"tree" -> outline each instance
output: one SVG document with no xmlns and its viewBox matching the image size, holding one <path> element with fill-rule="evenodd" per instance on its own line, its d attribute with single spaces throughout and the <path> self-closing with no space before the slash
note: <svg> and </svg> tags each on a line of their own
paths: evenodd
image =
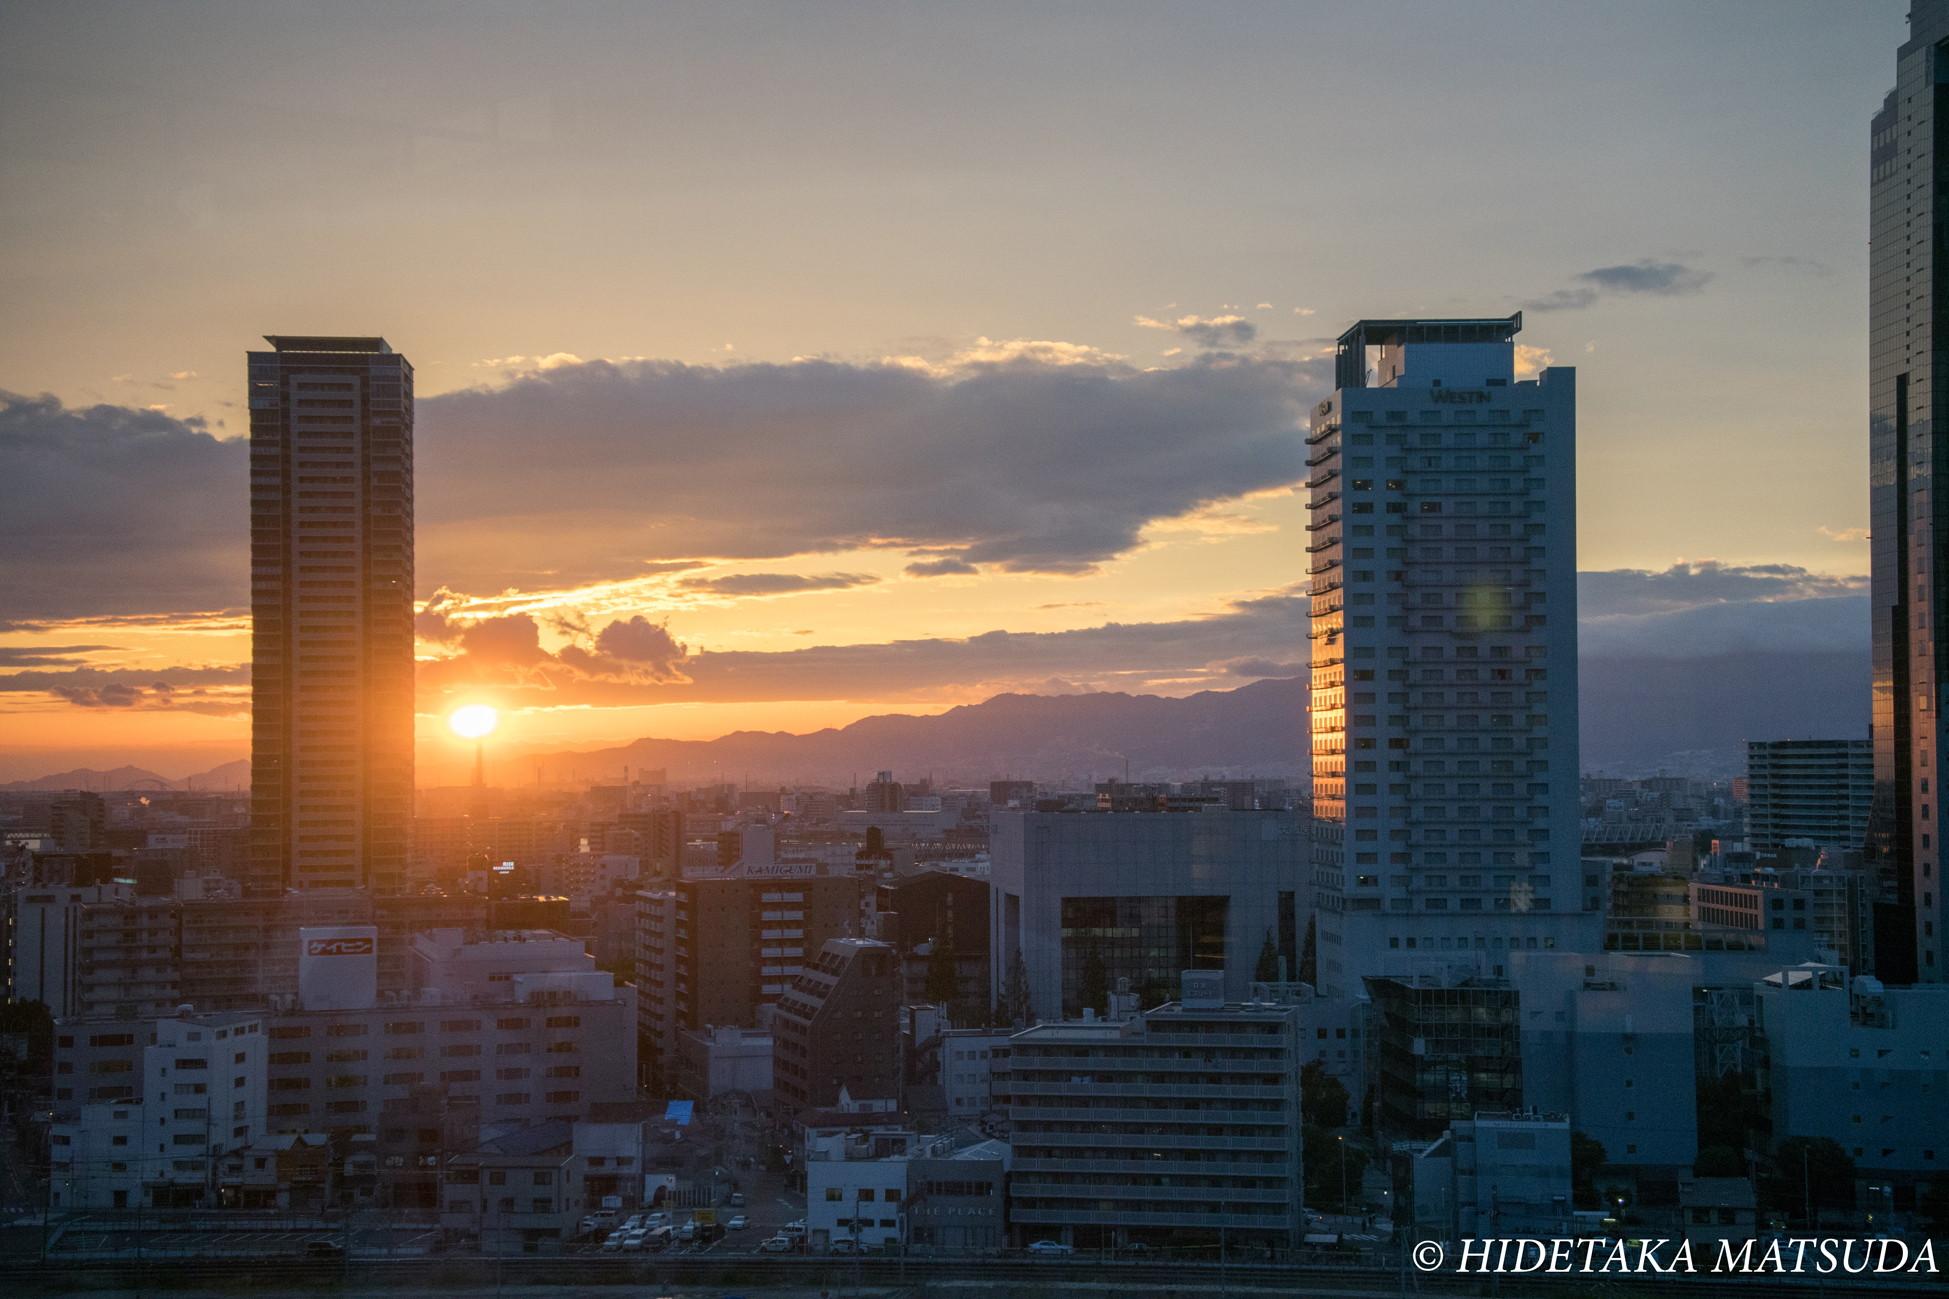
<svg viewBox="0 0 1949 1299">
<path fill-rule="evenodd" d="M 1263 983 L 1280 982 L 1280 969 L 1278 955 L 1271 928 L 1267 926 L 1254 973 L 1254 980 Z"/>
<path fill-rule="evenodd" d="M 1309 916 L 1300 957 L 1297 981 L 1318 987 L 1316 938 L 1316 917 Z"/>
<path fill-rule="evenodd" d="M 1362 1179 L 1369 1160 L 1367 1152 L 1348 1140 L 1328 1133 L 1324 1128 L 1307 1125 L 1303 1129 L 1304 1174 L 1307 1204 L 1317 1210 L 1323 1206 L 1334 1207 L 1341 1213 L 1353 1212 L 1351 1206 L 1361 1202 Z"/>
<path fill-rule="evenodd" d="M 1833 1138 L 1796 1137 L 1782 1140 L 1775 1149 L 1778 1195 L 1776 1206 L 1792 1214 L 1804 1214 L 1809 1204 L 1816 1211 L 1823 1208 L 1844 1210 L 1853 1209 L 1856 1171 L 1853 1161 Z"/>
<path fill-rule="evenodd" d="M 1727 1145 L 1701 1147 L 1693 1167 L 1695 1177 L 1711 1177 L 1742 1178 L 1747 1174 L 1741 1151 Z"/>
<path fill-rule="evenodd" d="M 958 1000 L 960 993 L 960 984 L 953 947 L 952 929 L 950 925 L 943 934 L 934 938 L 927 962 L 923 985 L 923 992 L 928 1001 L 935 1004 L 945 1004 Z"/>
<path fill-rule="evenodd" d="M 1020 947 L 1014 951 L 1005 975 L 1002 988 L 1001 1017 L 1004 1023 L 1025 1027 L 1033 1023 L 1033 1013 L 1025 962 Z"/>
<path fill-rule="evenodd" d="M 1749 1134 L 1754 1130 L 1766 1131 L 1769 1124 L 1746 1080 L 1739 1074 L 1730 1072 L 1714 1078 L 1701 1079 L 1697 1084 L 1695 1094 L 1698 1140 L 1701 1148 L 1725 1146 L 1742 1152 L 1753 1143 Z"/>
<path fill-rule="evenodd" d="M 1302 1114 L 1305 1123 L 1323 1128 L 1336 1128 L 1344 1125 L 1350 1096 L 1344 1085 L 1327 1073 L 1323 1065 L 1317 1061 L 1310 1061 L 1303 1066 L 1301 1072 Z"/>
<path fill-rule="evenodd" d="M 1608 1161 L 1608 1154 L 1602 1143 L 1577 1130 L 1571 1133 L 1571 1152 L 1573 1199 L 1578 1206 L 1588 1209 L 1600 1207 L 1594 1180 L 1597 1170 Z"/>
<path fill-rule="evenodd" d="M 1918 1211 L 1932 1220 L 1936 1227 L 1938 1236 L 1949 1226 L 1949 1176 L 1936 1175 L 1929 1192 L 1918 1199 Z"/>
<path fill-rule="evenodd" d="M 1100 1011 L 1106 1010 L 1109 988 L 1108 970 L 1096 937 L 1092 935 L 1086 939 L 1080 974 L 1079 998 L 1082 1006 L 1095 1008 Z"/>
</svg>

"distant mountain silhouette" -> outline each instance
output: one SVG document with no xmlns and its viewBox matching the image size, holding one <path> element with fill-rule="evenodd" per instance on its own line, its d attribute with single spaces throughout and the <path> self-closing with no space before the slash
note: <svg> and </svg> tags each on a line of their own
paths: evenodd
<svg viewBox="0 0 1949 1299">
<path fill-rule="evenodd" d="M 930 774 L 938 785 L 984 785 L 993 779 L 1119 778 L 1146 781 L 1252 776 L 1302 779 L 1306 773 L 1306 681 L 1265 680 L 1230 691 L 1206 691 L 1180 698 L 1108 692 L 1057 696 L 1004 695 L 932 716 L 882 715 L 805 735 L 740 731 L 709 741 L 646 739 L 604 750 L 530 755 L 509 764 L 531 771 L 540 766 L 544 780 L 617 782 L 626 764 L 635 773 L 663 767 L 673 784 L 816 784 L 843 787 L 885 768 L 909 782 Z"/>
<path fill-rule="evenodd" d="M 739 731 L 706 742 L 648 738 L 595 751 L 539 754 L 506 760 L 503 770 L 556 782 L 617 782 L 626 765 L 635 773 L 662 767 L 673 784 L 820 785 L 843 787 L 885 768 L 908 782 L 930 774 L 939 785 L 981 785 L 993 779 L 1123 778 L 1141 781 L 1258 776 L 1303 781 L 1307 771 L 1307 681 L 1296 677 L 1176 698 L 1110 692 L 1055 696 L 1005 695 L 931 716 L 888 714 L 809 734 Z M 1732 654 L 1698 658 L 1584 658 L 1581 663 L 1582 770 L 1634 777 L 1666 770 L 1697 776 L 1733 776 L 1743 773 L 1745 740 L 1866 737 L 1871 693 L 1866 653 Z M 118 790 L 161 777 L 132 765 L 105 772 L 83 769 L 1 786 L 0 791 Z M 198 789 L 247 788 L 249 762 L 241 759 L 166 786 Z"/>
<path fill-rule="evenodd" d="M 148 786 L 152 782 L 171 790 L 248 790 L 252 766 L 248 759 L 239 759 L 173 782 L 146 768 L 125 766 L 105 771 L 81 768 L 32 780 L 0 784 L 0 792 L 60 792 L 68 790 L 116 791 Z"/>
<path fill-rule="evenodd" d="M 1871 706 L 1870 664 L 1867 652 L 1810 652 L 1725 655 L 1696 658 L 1583 658 L 1580 663 L 1582 769 L 1629 777 L 1655 774 L 1661 767 L 1675 774 L 1729 776 L 1744 774 L 1746 740 L 1867 738 Z"/>
</svg>

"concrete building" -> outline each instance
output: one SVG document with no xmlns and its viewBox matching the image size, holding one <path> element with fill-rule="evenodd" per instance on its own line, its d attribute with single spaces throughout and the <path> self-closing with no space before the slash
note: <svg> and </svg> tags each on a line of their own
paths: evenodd
<svg viewBox="0 0 1949 1299">
<path fill-rule="evenodd" d="M 115 1021 L 57 1026 L 55 1061 L 57 1081 L 88 1079 L 89 1096 L 79 1097 L 75 1086 L 57 1087 L 54 1123 L 50 1127 L 51 1170 L 50 1205 L 60 1208 L 178 1208 L 215 1205 L 217 1177 L 213 1164 L 227 1152 L 248 1147 L 266 1132 L 267 1042 L 258 1016 L 222 1013 L 136 1021 Z"/>
<path fill-rule="evenodd" d="M 1893 988 L 1870 976 L 1852 976 L 1839 967 L 1808 964 L 1776 971 L 1755 984 L 1757 1021 L 1766 1052 L 1760 1086 L 1772 1096 L 1772 1137 L 1830 1137 L 1853 1158 L 1861 1181 L 1892 1186 L 1896 1208 L 1938 1177 L 1949 1156 L 1949 1116 L 1941 1102 L 1949 1050 L 1949 988 L 1925 985 Z"/>
<path fill-rule="evenodd" d="M 456 993 L 431 988 L 416 996 L 374 995 L 375 943 L 355 936 L 339 949 L 300 957 L 314 965 L 305 980 L 317 1009 L 302 1008 L 295 995 L 244 1019 L 264 1041 L 264 1105 L 253 1135 L 303 1133 L 378 1134 L 408 1154 L 407 1116 L 414 1132 L 436 1128 L 429 1145 L 450 1149 L 450 1132 L 500 1122 L 584 1119 L 597 1104 L 630 1100 L 637 1089 L 634 989 L 615 987 L 607 972 L 506 969 L 504 979 L 489 979 L 491 962 L 455 958 L 455 964 L 480 966 L 481 982 Z M 56 1113 L 76 1113 L 83 1104 L 115 1103 L 155 1093 L 136 1091 L 138 1031 L 122 1019 L 92 1019 L 61 1023 L 56 1033 Z M 451 1106 L 471 1111 L 467 1125 L 430 1117 Z M 200 1017 L 224 1032 L 230 1021 L 219 1015 Z M 494 949 L 526 950 L 530 945 L 509 943 Z"/>
<path fill-rule="evenodd" d="M 724 1093 L 739 1092 L 753 1097 L 762 1109 L 768 1101 L 773 1087 L 773 1039 L 770 1033 L 727 1025 L 679 1032 L 673 1082 L 679 1093 L 699 1102 Z"/>
<path fill-rule="evenodd" d="M 907 1195 L 904 1203 L 909 1243 L 945 1253 L 974 1253 L 995 1249 L 1007 1244 L 1006 1191 L 1012 1156 L 1007 1142 L 985 1141 L 942 1156 L 923 1150 L 908 1161 Z"/>
<path fill-rule="evenodd" d="M 1757 1200 L 1752 1182 L 1745 1177 L 1733 1178 L 1696 1178 L 1681 1182 L 1679 1189 L 1679 1215 L 1684 1240 L 1692 1246 L 1696 1257 L 1717 1259 L 1721 1242 L 1732 1244 L 1735 1255 L 1741 1242 L 1755 1239 L 1757 1231 Z"/>
<path fill-rule="evenodd" d="M 666 1072 L 674 1066 L 675 1034 L 713 1024 L 758 1028 L 763 1014 L 784 995 L 805 967 L 807 952 L 817 953 L 827 940 L 860 933 L 862 882 L 851 875 L 820 875 L 812 862 L 776 862 L 772 857 L 769 831 L 741 836 L 755 852 L 726 871 L 637 892 L 637 983 L 642 999 L 642 1033 L 658 1069 Z"/>
<path fill-rule="evenodd" d="M 1715 871 L 1708 869 L 1689 882 L 1694 926 L 1705 938 L 1743 936 L 1752 948 L 1768 952 L 1778 964 L 1799 963 L 1810 960 L 1845 966 L 1852 972 L 1865 973 L 1871 963 L 1875 879 L 1859 871 L 1743 869 Z"/>
<path fill-rule="evenodd" d="M 824 1109 L 839 1105 L 842 1092 L 857 1101 L 885 1100 L 897 1103 L 902 1094 L 899 967 L 893 947 L 878 941 L 846 938 L 827 940 L 816 961 L 797 977 L 789 993 L 778 1002 L 773 1022 L 775 1097 L 786 1109 Z"/>
<path fill-rule="evenodd" d="M 1107 1010 L 1107 991 L 1125 979 L 1144 1005 L 1176 1000 L 1182 970 L 1222 970 L 1227 1000 L 1247 1000 L 1264 937 L 1272 935 L 1291 972 L 1299 966 L 1306 822 L 1301 814 L 1213 809 L 1152 813 L 996 812 L 992 844 L 991 999 L 999 1005 L 1011 962 L 1021 954 L 1035 1016 L 1051 1022 Z"/>
<path fill-rule="evenodd" d="M 1754 852 L 1776 854 L 1789 839 L 1811 839 L 1815 845 L 1858 850 L 1867 839 L 1874 786 L 1873 743 L 1867 740 L 1786 740 L 1747 742 L 1747 772 L 1749 807 L 1748 839 Z"/>
<path fill-rule="evenodd" d="M 487 1134 L 474 1150 L 454 1155 L 445 1166 L 445 1200 L 441 1208 L 440 1225 L 448 1237 L 476 1243 L 484 1255 L 559 1252 L 561 1240 L 572 1235 L 583 1206 L 575 1191 L 574 1126 L 566 1121 L 527 1126 L 508 1126 Z"/>
<path fill-rule="evenodd" d="M 405 887 L 414 781 L 414 645 L 413 368 L 381 338 L 266 336 L 273 350 L 248 354 L 253 629 L 251 855 L 246 894 L 266 898 L 296 887 Z"/>
<path fill-rule="evenodd" d="M 1702 959 L 1675 955 L 1523 953 L 1509 962 L 1509 984 L 1518 996 L 1521 1060 L 1519 1106 L 1568 1115 L 1578 1130 L 1604 1144 L 1611 1165 L 1636 1166 L 1642 1178 L 1664 1180 L 1688 1177 L 1698 1150 L 1697 1117 L 1692 1100 L 1700 1067 L 1695 1040 L 1695 992 L 1710 976 Z"/>
<path fill-rule="evenodd" d="M 1335 393 L 1314 409 L 1309 437 L 1312 599 L 1313 907 L 1317 911 L 1320 989 L 1330 995 L 1356 994 L 1374 956 L 1408 936 L 1594 950 L 1598 921 L 1581 906 L 1576 627 L 1575 371 L 1557 366 L 1519 382 L 1513 373 L 1520 314 L 1504 320 L 1362 320 L 1340 338 Z"/>
<path fill-rule="evenodd" d="M 1519 994 L 1506 978 L 1450 967 L 1418 972 L 1366 976 L 1365 982 L 1373 1008 L 1373 1073 L 1378 1129 L 1386 1140 L 1434 1141 L 1455 1123 L 1482 1111 L 1513 1112 L 1524 1105 Z"/>
<path fill-rule="evenodd" d="M 1534 1112 L 1479 1112 L 1471 1118 L 1455 1120 L 1434 1143 L 1418 1152 L 1399 1154 L 1396 1185 L 1406 1189 L 1396 1200 L 1396 1231 L 1409 1241 L 1532 1236 L 1546 1239 L 1577 1235 L 1572 1213 L 1571 1121 L 1563 1114 Z"/>
<path fill-rule="evenodd" d="M 973 1120 L 1007 1102 L 1011 1072 L 1011 1031 L 946 1028 L 938 1034 L 939 1081 L 949 1113 L 955 1118 Z"/>
<path fill-rule="evenodd" d="M 10 892 L 7 920 L 7 1001 L 42 1001 L 56 1019 L 84 1013 L 80 958 L 82 922 L 90 907 L 131 903 L 134 895 L 130 885 L 110 883 L 84 886 L 19 887 Z M 167 944 L 174 949 L 174 935 Z"/>
<path fill-rule="evenodd" d="M 1915 0 L 1909 10 L 1910 38 L 1897 51 L 1895 85 L 1872 120 L 1870 166 L 1870 506 L 1874 772 L 1874 811 L 1867 845 L 1881 895 L 1876 901 L 1875 970 L 1888 985 L 1943 979 L 1941 856 L 1929 808 L 1939 800 L 1928 791 L 1932 757 L 1939 766 L 1943 736 L 1936 610 L 1949 600 L 1949 572 L 1941 562 L 1941 539 L 1949 530 L 1949 494 L 1933 492 L 1932 471 L 1949 451 L 1949 393 L 1936 386 L 1937 325 L 1934 310 L 1949 278 L 1934 232 L 1944 217 L 1943 161 L 1937 154 L 1943 108 L 1935 89 L 1949 38 L 1949 0 Z"/>
<path fill-rule="evenodd" d="M 1016 1245 L 1050 1237 L 1083 1248 L 1138 1243 L 1187 1246 L 1220 1244 L 1290 1248 L 1304 1231 L 1299 1074 L 1303 1062 L 1298 1009 L 1269 1003 L 1226 1003 L 1219 971 L 1185 971 L 1183 998 L 1121 1022 L 1088 1020 L 1037 1025 L 1010 1038 L 1011 1172 L 1009 1222 Z"/>
<path fill-rule="evenodd" d="M 904 1240 L 902 1215 L 908 1180 L 908 1156 L 921 1142 L 914 1131 L 879 1128 L 809 1138 L 803 1152 L 806 1184 L 806 1224 L 810 1244 L 815 1250 L 846 1239 L 862 1250 L 880 1250 L 888 1243 Z"/>
<path fill-rule="evenodd" d="M 874 894 L 875 936 L 893 943 L 905 956 L 924 946 L 927 956 L 907 961 L 908 986 L 905 997 L 912 1002 L 925 1000 L 924 979 L 935 943 L 951 942 L 961 994 L 951 1000 L 973 1003 L 985 1010 L 990 1003 L 992 944 L 990 936 L 991 912 L 988 881 L 941 870 L 928 870 L 878 883 Z"/>
</svg>

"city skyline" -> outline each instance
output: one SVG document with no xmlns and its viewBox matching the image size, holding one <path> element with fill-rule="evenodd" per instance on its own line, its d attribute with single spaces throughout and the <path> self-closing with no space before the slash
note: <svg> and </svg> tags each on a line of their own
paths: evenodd
<svg viewBox="0 0 1949 1299">
<path fill-rule="evenodd" d="M 1493 19 L 1468 33 L 1435 12 L 1402 56 L 1433 70 L 1459 52 L 1521 78 L 1577 148 L 1544 144 L 1466 85 L 1451 88 L 1494 126 L 1481 135 L 1425 129 L 1429 97 L 1371 115 L 1347 110 L 1346 74 L 1320 69 L 1276 91 L 1223 70 L 1254 37 L 1295 52 L 1332 42 L 1371 63 L 1387 44 L 1326 12 L 1179 32 L 1160 13 L 1132 26 L 1084 86 L 1157 67 L 1162 41 L 1189 38 L 1186 84 L 1140 114 L 1154 144 L 1076 144 L 1113 195 L 1151 184 L 1159 241 L 1125 220 L 1098 261 L 1058 274 L 1046 248 L 1099 202 L 1041 145 L 1004 158 L 913 85 L 816 97 L 816 117 L 838 132 L 815 156 L 859 169 L 860 196 L 842 197 L 769 145 L 722 142 L 685 108 L 674 155 L 640 135 L 665 100 L 635 98 L 571 23 L 531 68 L 507 60 L 520 27 L 485 24 L 432 60 L 424 95 L 352 115 L 345 86 L 314 86 L 318 113 L 369 145 L 312 142 L 295 156 L 346 168 L 328 196 L 298 166 L 243 187 L 231 159 L 258 131 L 229 110 L 244 101 L 299 109 L 269 84 L 185 99 L 175 74 L 103 92 L 179 121 L 191 153 L 131 243 L 121 198 L 48 173 L 39 206 L 14 209 L 22 303 L 49 301 L 47 327 L 11 333 L 0 373 L 26 491 L 75 503 L 49 518 L 29 509 L 9 598 L 6 776 L 133 760 L 181 774 L 246 752 L 247 564 L 224 511 L 244 517 L 241 389 L 218 360 L 258 331 L 295 327 L 389 334 L 421 361 L 421 741 L 428 771 L 466 762 L 439 715 L 478 696 L 508 711 L 501 752 L 755 729 L 807 731 L 881 712 L 933 712 L 1007 691 L 1185 694 L 1303 670 L 1304 601 L 1293 559 L 1303 520 L 1302 412 L 1328 390 L 1330 339 L 1359 315 L 1529 312 L 1524 373 L 1548 359 L 1585 368 L 1585 634 L 1627 654 L 1865 645 L 1866 502 L 1825 485 L 1859 465 L 1854 331 L 1783 325 L 1857 312 L 1859 140 L 1847 104 L 1871 102 L 1898 11 L 1869 22 L 1817 10 L 1763 34 L 1693 14 L 1644 54 L 1686 114 L 1632 110 L 1645 148 L 1623 149 L 1593 107 L 1621 94 L 1596 63 L 1551 73 L 1545 51 L 1600 45 L 1607 18 Z M 164 249 L 228 251 L 238 272 L 167 344 L 71 319 L 47 299 L 87 249 Z M 795 246 L 745 195 L 795 195 L 838 260 L 759 258 L 763 277 L 660 198 L 645 209 L 698 245 L 684 263 L 724 277 L 732 307 L 630 240 L 612 217 L 656 193 L 650 158 L 669 161 L 701 212 L 733 212 L 769 248 Z M 1727 203 L 1779 184 L 1748 170 L 1791 137 L 1803 202 L 1741 208 L 1741 242 L 1714 241 L 1681 203 L 1633 205 L 1634 221 L 1550 222 L 1568 194 L 1660 188 L 1717 174 Z M 1292 168 L 1217 174 L 1185 161 L 1177 106 L 1203 92 L 1238 126 L 1234 150 L 1264 146 L 1269 107 L 1345 122 Z M 1696 61 L 1733 38 L 1772 41 L 1794 62 L 1819 49 L 1822 107 L 1767 98 L 1774 119 L 1722 112 Z M 943 191 L 874 224 L 889 252 L 880 260 L 836 224 L 896 178 L 937 168 L 862 136 L 896 104 L 944 128 Z M 297 202 L 342 233 L 316 254 L 343 273 L 338 290 L 265 277 L 254 225 Z M 1038 110 L 1100 114 L 1042 62 L 981 43 L 954 77 L 1010 76 Z M 441 210 L 471 257 L 494 237 L 525 266 L 491 310 L 434 233 Z M 1527 213 L 1461 261 L 1378 144 L 1393 138 L 1460 230 Z M 913 233 L 934 227 L 967 244 L 941 294 L 916 296 L 889 268 L 927 264 Z M 41 109 L 83 175 L 109 174 L 122 142 Z M 706 27 L 684 38 L 698 67 L 740 56 L 770 67 L 785 51 Z M 148 318 L 185 263 L 162 254 L 144 288 L 117 287 L 116 321 Z M 321 50 L 337 39 L 301 18 L 276 35 L 247 21 L 213 40 Z M 556 218 L 629 268 L 606 287 L 545 228 Z M 923 26 L 831 57 L 914 58 L 942 28 Z M 78 49 L 54 14 L 13 17 L 22 48 Z M 1606 488 L 1648 456 L 1684 470 L 1650 496 Z M 1355 229 L 1330 213 L 1343 186 L 1399 214 Z M 1235 239 L 1200 242 L 1199 195 L 1221 200 Z M 421 305 L 439 284 L 473 305 L 443 320 Z M 772 121 L 781 99 L 727 104 L 739 123 Z M 1008 108 L 998 132 L 1022 145 L 1032 109 Z M 118 33 L 96 52 L 111 64 L 142 58 Z M 982 236 L 969 213 L 987 211 L 1019 240 Z M 1044 19 L 1052 50 L 1082 39 L 1068 22 Z M 19 175 L 43 167 L 15 145 Z M 1699 140 L 1702 117 L 1731 135 Z"/>
</svg>

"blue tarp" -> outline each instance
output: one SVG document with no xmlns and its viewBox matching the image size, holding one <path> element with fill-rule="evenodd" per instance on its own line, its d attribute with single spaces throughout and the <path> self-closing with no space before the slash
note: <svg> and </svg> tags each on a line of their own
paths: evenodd
<svg viewBox="0 0 1949 1299">
<path fill-rule="evenodd" d="M 687 1125 L 691 1123 L 693 1114 L 694 1102 L 690 1101 L 669 1101 L 666 1108 L 665 1119 L 681 1125 Z"/>
</svg>

